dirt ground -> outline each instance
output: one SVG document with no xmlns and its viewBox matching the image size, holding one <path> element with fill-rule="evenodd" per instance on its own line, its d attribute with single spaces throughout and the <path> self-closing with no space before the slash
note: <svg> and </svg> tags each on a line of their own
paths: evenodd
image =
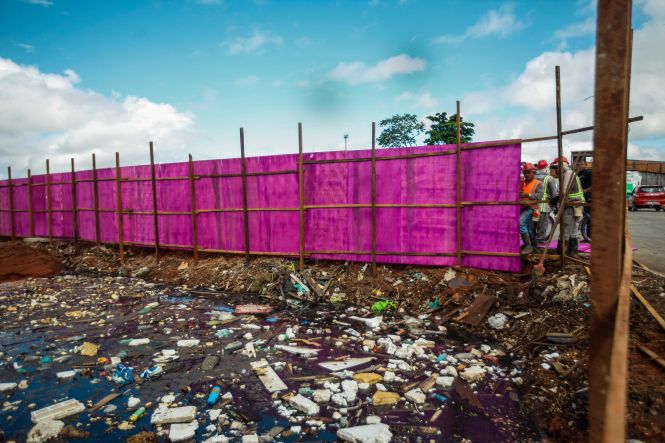
<svg viewBox="0 0 665 443">
<path fill-rule="evenodd" d="M 586 437 L 588 405 L 587 396 L 587 362 L 589 319 L 589 279 L 582 266 L 569 263 L 563 273 L 555 263 L 549 266 L 543 279 L 529 285 L 529 274 L 511 274 L 469 269 L 458 269 L 453 279 L 449 269 L 405 266 L 380 266 L 376 276 L 372 276 L 366 263 L 308 262 L 307 270 L 302 277 L 318 283 L 317 300 L 335 305 L 368 307 L 380 300 L 393 300 L 396 304 L 396 313 L 435 313 L 440 326 L 447 328 L 448 337 L 460 340 L 491 342 L 502 348 L 507 355 L 498 358 L 521 371 L 513 378 L 523 412 L 550 441 L 585 441 Z M 105 275 L 136 277 L 151 282 L 238 294 L 255 293 L 270 297 L 303 298 L 302 294 L 294 293 L 289 276 L 296 271 L 296 262 L 280 258 L 253 258 L 248 263 L 241 257 L 211 255 L 194 262 L 190 254 L 178 252 L 163 254 L 159 262 L 150 250 L 133 249 L 126 252 L 126 266 L 119 267 L 117 252 L 109 247 L 55 242 L 51 245 L 39 243 L 29 248 L 22 243 L 0 243 L 0 263 L 9 265 L 0 267 L 0 278 L 13 279 L 28 275 L 33 268 L 37 275 L 51 275 L 58 270 L 58 261 L 67 271 L 86 276 Z M 638 348 L 639 343 L 661 356 L 665 356 L 665 333 L 656 321 L 636 299 L 632 298 L 629 372 L 628 437 L 644 441 L 665 441 L 665 370 Z M 633 280 L 635 285 L 659 313 L 665 313 L 665 280 L 640 269 L 634 269 Z M 480 296 L 496 298 L 489 310 L 476 325 L 467 321 L 475 311 L 469 307 Z M 498 314 L 505 316 L 505 325 L 500 329 L 490 326 L 488 319 Z M 551 333 L 567 333 L 570 343 L 554 343 L 547 336 Z"/>
</svg>

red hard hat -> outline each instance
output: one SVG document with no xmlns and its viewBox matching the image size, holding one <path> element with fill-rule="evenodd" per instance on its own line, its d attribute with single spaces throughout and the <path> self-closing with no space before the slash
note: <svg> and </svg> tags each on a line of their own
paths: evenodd
<svg viewBox="0 0 665 443">
<path fill-rule="evenodd" d="M 524 163 L 523 167 L 523 171 L 534 170 L 536 169 L 532 163 Z"/>
<path fill-rule="evenodd" d="M 543 169 L 547 167 L 548 166 L 548 162 L 545 160 L 539 160 L 537 163 L 537 169 Z"/>
<path fill-rule="evenodd" d="M 551 165 L 555 165 L 558 164 L 559 160 L 559 157 L 556 157 L 551 163 Z M 563 162 L 569 164 L 567 157 L 563 156 Z"/>
</svg>

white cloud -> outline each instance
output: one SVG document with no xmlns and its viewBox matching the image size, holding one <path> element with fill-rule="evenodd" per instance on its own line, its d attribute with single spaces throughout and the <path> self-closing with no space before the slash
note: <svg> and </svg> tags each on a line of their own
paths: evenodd
<svg viewBox="0 0 665 443">
<path fill-rule="evenodd" d="M 258 83 L 259 79 L 257 76 L 253 75 L 249 75 L 249 76 L 236 80 L 235 84 L 242 86 L 249 86 Z"/>
<path fill-rule="evenodd" d="M 403 101 L 407 102 L 413 106 L 424 110 L 428 110 L 433 108 L 439 105 L 439 100 L 435 99 L 432 95 L 430 91 L 424 91 L 421 93 L 413 93 L 409 91 L 406 91 L 395 98 L 398 101 Z"/>
<path fill-rule="evenodd" d="M 24 43 L 16 43 L 16 47 L 17 46 L 23 49 L 28 53 L 34 53 L 34 46 Z"/>
<path fill-rule="evenodd" d="M 245 54 L 253 54 L 260 53 L 264 50 L 266 46 L 281 46 L 283 43 L 283 37 L 258 30 L 254 30 L 248 37 L 238 37 L 227 42 L 220 44 L 224 47 L 226 47 L 230 55 Z"/>
<path fill-rule="evenodd" d="M 111 98 L 76 86 L 82 80 L 73 70 L 67 70 L 62 74 L 42 73 L 37 67 L 20 65 L 8 59 L 0 58 L 0 123 L 0 158 L 20 171 L 32 166 L 36 171 L 42 171 L 45 158 L 51 157 L 54 170 L 67 170 L 69 157 L 85 155 L 84 159 L 79 159 L 76 163 L 88 165 L 91 152 L 97 152 L 101 164 L 110 165 L 115 151 L 120 151 L 123 164 L 145 163 L 145 148 L 149 140 L 154 140 L 162 153 L 182 147 L 186 138 L 194 128 L 193 115 L 179 112 L 169 104 L 153 102 L 143 97 L 115 95 Z"/>
<path fill-rule="evenodd" d="M 53 5 L 53 1 L 49 0 L 24 0 L 25 2 L 29 4 L 38 5 L 44 7 L 49 7 Z"/>
<path fill-rule="evenodd" d="M 340 62 L 329 74 L 329 78 L 336 81 L 343 81 L 353 85 L 364 83 L 384 81 L 394 76 L 408 74 L 424 70 L 427 64 L 425 60 L 420 58 L 415 58 L 405 54 L 401 54 L 396 56 L 380 61 L 374 66 L 368 66 L 363 62 L 358 61 L 354 62 Z"/>
<path fill-rule="evenodd" d="M 567 46 L 567 42 L 569 39 L 583 37 L 593 35 L 596 29 L 596 17 L 590 17 L 582 21 L 573 23 L 566 27 L 555 32 L 555 37 L 560 43 L 560 48 L 564 50 Z"/>
<path fill-rule="evenodd" d="M 504 138 L 524 138 L 556 134 L 554 73 L 556 64 L 561 66 L 563 130 L 593 125 L 593 106 L 595 53 L 593 48 L 573 52 L 567 51 L 554 51 L 542 53 L 528 62 L 522 72 L 512 81 L 500 87 L 470 92 L 463 97 L 461 114 L 477 124 L 476 139 L 481 140 Z M 665 39 L 665 27 L 661 24 L 665 15 L 665 2 L 658 0 L 643 0 L 637 3 L 648 18 L 642 26 L 634 31 L 634 39 L 630 110 L 630 116 L 644 115 L 644 120 L 631 125 L 629 155 L 647 159 L 665 159 L 665 146 L 658 147 L 653 141 L 665 139 L 665 91 L 662 87 L 665 82 L 665 59 L 662 55 L 662 43 Z M 525 159 L 550 158 L 556 151 L 556 142 L 524 144 L 523 150 Z M 573 149 L 587 149 L 591 147 L 592 131 L 564 137 L 566 151 Z"/>
<path fill-rule="evenodd" d="M 501 6 L 499 9 L 491 10 L 479 18 L 475 24 L 466 29 L 464 33 L 457 35 L 448 34 L 437 37 L 433 40 L 432 44 L 459 44 L 470 38 L 479 38 L 489 36 L 505 37 L 511 34 L 519 31 L 525 27 L 525 24 L 516 17 L 514 13 L 514 5 L 510 3 Z"/>
</svg>

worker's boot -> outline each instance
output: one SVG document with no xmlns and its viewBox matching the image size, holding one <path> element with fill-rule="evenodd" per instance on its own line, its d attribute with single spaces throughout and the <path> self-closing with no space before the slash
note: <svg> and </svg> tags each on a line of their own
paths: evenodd
<svg viewBox="0 0 665 443">
<path fill-rule="evenodd" d="M 534 252 L 530 237 L 528 233 L 525 233 L 521 234 L 522 241 L 524 242 L 524 246 L 521 250 L 521 254 L 524 255 L 532 254 Z"/>
<path fill-rule="evenodd" d="M 578 239 L 576 238 L 572 238 L 568 240 L 567 246 L 567 255 L 574 258 L 579 258 L 578 245 Z"/>
</svg>

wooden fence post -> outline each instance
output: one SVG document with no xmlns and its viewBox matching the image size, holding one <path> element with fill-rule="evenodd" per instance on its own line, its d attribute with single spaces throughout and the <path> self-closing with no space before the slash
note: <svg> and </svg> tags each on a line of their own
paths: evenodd
<svg viewBox="0 0 665 443">
<path fill-rule="evenodd" d="M 96 157 L 94 153 L 92 154 L 93 188 L 93 199 L 95 222 L 95 238 L 97 246 L 101 245 L 100 244 L 100 228 L 99 205 L 98 180 L 96 164 Z"/>
<path fill-rule="evenodd" d="M 460 111 L 460 103 L 458 100 L 456 103 L 456 242 L 457 262 L 458 266 L 462 266 L 462 255 L 461 232 L 461 210 L 462 206 L 461 189 L 461 134 Z"/>
<path fill-rule="evenodd" d="M 151 185 L 152 193 L 153 213 L 154 231 L 155 243 L 155 252 L 157 261 L 159 264 L 160 258 L 159 233 L 158 210 L 157 201 L 156 178 L 153 143 L 151 140 L 149 143 L 150 158 L 151 174 Z"/>
<path fill-rule="evenodd" d="M 46 174 L 47 184 L 46 183 L 47 190 L 47 205 L 48 227 L 48 233 L 49 243 L 51 243 L 53 235 L 52 224 L 52 196 L 51 191 L 50 168 L 50 164 L 49 159 L 46 159 Z"/>
<path fill-rule="evenodd" d="M 304 258 L 305 242 L 304 219 L 304 174 L 303 155 L 302 132 L 302 123 L 298 122 L 298 129 L 299 151 L 298 164 L 299 186 L 299 268 L 300 272 L 304 272 Z"/>
<path fill-rule="evenodd" d="M 560 194 L 564 189 L 564 177 L 565 173 L 563 163 L 563 149 L 561 105 L 561 93 L 560 70 L 560 66 L 556 65 L 555 68 L 556 94 L 556 109 L 557 131 L 558 164 L 559 186 Z M 563 220 L 565 216 L 564 214 L 561 218 L 559 237 L 560 259 L 561 269 L 563 269 L 565 262 L 566 245 L 565 232 Z M 565 211 L 566 207 L 567 195 L 559 195 L 559 211 Z"/>
<path fill-rule="evenodd" d="M 74 158 L 71 158 L 71 170 L 72 192 L 72 202 L 73 222 L 74 242 L 77 243 L 78 239 L 78 221 L 77 198 L 76 176 L 75 167 L 75 162 Z"/>
<path fill-rule="evenodd" d="M 8 194 L 10 217 L 11 239 L 15 241 L 15 218 L 13 200 L 13 192 L 12 181 L 11 168 L 9 165 L 8 170 Z"/>
<path fill-rule="evenodd" d="M 27 172 L 28 178 L 27 186 L 28 190 L 28 201 L 29 223 L 29 236 L 34 238 L 34 220 L 33 215 L 32 192 L 32 178 L 31 171 L 29 168 Z"/>
<path fill-rule="evenodd" d="M 371 155 L 371 195 L 372 215 L 371 213 L 372 221 L 372 274 L 376 276 L 376 259 L 377 231 L 376 208 L 376 152 L 375 148 L 376 136 L 376 127 L 375 122 L 372 122 L 371 130 L 372 134 Z"/>
<path fill-rule="evenodd" d="M 122 199 L 121 176 L 120 161 L 119 152 L 115 152 L 116 166 L 116 178 L 115 176 L 116 184 L 116 191 L 118 226 L 119 257 L 121 265 L 124 266 L 125 263 L 124 258 L 124 237 Z"/>
<path fill-rule="evenodd" d="M 189 178 L 190 186 L 191 208 L 192 234 L 193 247 L 194 255 L 194 260 L 197 261 L 198 259 L 198 250 L 196 210 L 195 193 L 194 169 L 192 156 L 193 155 L 189 154 Z"/>
<path fill-rule="evenodd" d="M 245 150 L 244 141 L 244 128 L 240 128 L 240 137 L 241 159 L 241 173 L 242 187 L 243 209 L 243 226 L 244 238 L 245 256 L 246 260 L 249 260 L 250 254 L 249 224 L 248 213 L 247 183 Z"/>
</svg>

